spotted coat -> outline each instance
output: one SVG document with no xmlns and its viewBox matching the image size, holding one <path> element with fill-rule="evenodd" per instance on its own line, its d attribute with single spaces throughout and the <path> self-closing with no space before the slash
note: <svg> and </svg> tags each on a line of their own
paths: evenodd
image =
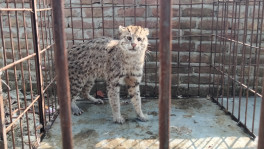
<svg viewBox="0 0 264 149">
<path fill-rule="evenodd" d="M 97 99 L 91 96 L 89 93 L 94 84 L 95 79 L 104 79 L 106 82 L 109 101 L 112 109 L 113 120 L 118 123 L 122 123 L 125 121 L 120 112 L 120 98 L 119 100 L 120 85 L 128 85 L 128 92 L 131 97 L 131 101 L 137 114 L 139 119 L 143 121 L 147 120 L 142 111 L 141 106 L 141 100 L 139 86 L 142 77 L 145 54 L 147 49 L 148 41 L 147 35 L 149 34 L 148 28 L 143 28 L 139 26 L 131 26 L 125 27 L 119 26 L 120 40 L 114 40 L 108 37 L 103 37 L 92 39 L 75 46 L 68 51 L 69 73 L 71 93 L 72 102 L 71 105 L 73 114 L 78 115 L 82 114 L 83 112 L 75 103 L 76 99 L 80 96 L 94 102 L 103 103 L 102 99 Z"/>
</svg>

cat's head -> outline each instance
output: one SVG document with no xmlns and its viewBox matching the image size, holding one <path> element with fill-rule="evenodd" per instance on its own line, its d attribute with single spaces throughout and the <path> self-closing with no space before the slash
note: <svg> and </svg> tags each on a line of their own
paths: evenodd
<svg viewBox="0 0 264 149">
<path fill-rule="evenodd" d="M 139 26 L 126 26 L 128 27 L 119 26 L 120 40 L 120 44 L 118 45 L 122 47 L 122 49 L 127 50 L 125 51 L 132 54 L 135 53 L 145 53 L 146 50 L 148 45 L 148 40 L 147 36 L 149 35 L 149 31 L 148 28 L 143 28 Z"/>
</svg>

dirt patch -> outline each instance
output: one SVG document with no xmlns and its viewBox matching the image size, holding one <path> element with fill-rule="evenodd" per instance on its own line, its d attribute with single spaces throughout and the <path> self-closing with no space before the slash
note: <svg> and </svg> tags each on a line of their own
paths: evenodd
<svg viewBox="0 0 264 149">
<path fill-rule="evenodd" d="M 154 111 L 147 113 L 150 115 L 157 116 L 158 114 L 158 112 Z"/>
<path fill-rule="evenodd" d="M 176 110 L 177 109 L 191 109 L 191 108 L 195 109 L 199 109 L 203 106 L 199 100 L 197 99 L 175 99 L 177 100 L 172 100 L 172 104 L 175 105 Z"/>
<path fill-rule="evenodd" d="M 146 134 L 152 135 L 154 134 L 150 131 L 147 131 Z"/>
<path fill-rule="evenodd" d="M 172 126 L 174 127 L 170 127 L 172 133 L 177 133 L 179 135 L 188 135 L 192 133 L 192 130 L 184 126 L 178 127 Z"/>
<path fill-rule="evenodd" d="M 97 137 L 98 137 L 98 135 L 96 131 L 92 129 L 87 129 L 89 130 L 84 130 L 80 132 L 75 135 L 74 134 L 74 139 L 75 141 L 78 140 L 90 137 L 90 136 Z"/>
</svg>

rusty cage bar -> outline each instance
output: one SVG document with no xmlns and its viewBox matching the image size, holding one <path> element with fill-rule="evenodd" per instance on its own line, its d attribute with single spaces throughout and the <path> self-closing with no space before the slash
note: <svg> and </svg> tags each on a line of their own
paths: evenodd
<svg viewBox="0 0 264 149">
<path fill-rule="evenodd" d="M 140 88 L 143 99 L 147 98 L 155 99 L 162 95 L 159 91 L 160 83 L 159 78 L 163 76 L 158 69 L 166 70 L 160 58 L 163 54 L 158 49 L 164 45 L 166 41 L 171 41 L 171 70 L 171 82 L 165 85 L 171 85 L 171 98 L 186 98 L 197 97 L 206 98 L 216 103 L 254 139 L 259 132 L 259 137 L 263 139 L 263 125 L 263 112 L 261 121 L 258 116 L 261 110 L 259 105 L 263 105 L 264 71 L 263 35 L 264 25 L 263 21 L 264 9 L 264 1 L 260 0 L 189 0 L 183 1 L 171 0 L 171 32 L 162 32 L 160 24 L 167 12 L 159 0 L 107 0 L 103 1 L 97 0 L 65 0 L 64 18 L 65 26 L 66 48 L 70 48 L 74 45 L 92 38 L 103 36 L 118 38 L 118 26 L 138 25 L 149 28 L 149 47 L 145 63 L 143 79 Z M 1 123 L 0 132 L 1 144 L 7 148 L 24 147 L 28 146 L 32 147 L 36 146 L 52 124 L 58 114 L 57 110 L 57 99 L 55 81 L 54 50 L 52 12 L 50 0 L 2 0 L 0 11 L 0 33 L 1 38 L 0 49 L 0 85 Z M 105 81 L 97 80 L 95 86 L 92 90 L 92 94 L 102 93 L 106 94 Z M 122 97 L 127 98 L 127 92 L 124 86 L 120 91 Z M 259 140 L 259 148 L 263 147 L 263 141 Z M 161 127 L 168 127 L 163 124 Z"/>
</svg>

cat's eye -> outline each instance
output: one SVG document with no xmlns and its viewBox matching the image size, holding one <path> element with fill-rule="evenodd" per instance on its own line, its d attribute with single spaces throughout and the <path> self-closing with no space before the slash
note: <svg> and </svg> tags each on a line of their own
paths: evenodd
<svg viewBox="0 0 264 149">
<path fill-rule="evenodd" d="M 127 37 L 128 40 L 132 40 L 132 37 L 128 36 Z"/>
<path fill-rule="evenodd" d="M 138 42 L 139 41 L 143 40 L 141 38 L 137 38 Z"/>
</svg>

